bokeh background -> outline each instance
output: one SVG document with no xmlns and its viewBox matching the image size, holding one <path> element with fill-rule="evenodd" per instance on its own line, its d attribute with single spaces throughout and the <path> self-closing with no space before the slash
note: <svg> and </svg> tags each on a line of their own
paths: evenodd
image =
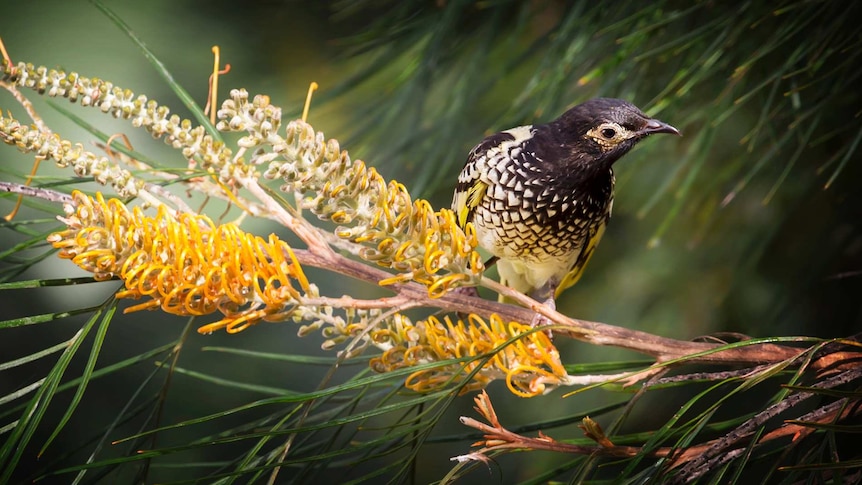
<svg viewBox="0 0 862 485">
<path fill-rule="evenodd" d="M 395 178 L 438 207 L 449 206 L 456 177 L 470 148 L 489 133 L 521 124 L 549 121 L 576 103 L 597 95 L 625 98 L 684 131 L 682 138 L 659 137 L 645 141 L 615 166 L 618 179 L 614 218 L 582 281 L 558 301 L 558 310 L 573 317 L 632 327 L 683 340 L 724 331 L 754 336 L 849 336 L 862 329 L 862 199 L 858 143 L 862 135 L 858 28 L 851 22 L 860 7 L 841 1 L 726 4 L 719 2 L 615 2 L 513 1 L 370 1 L 134 2 L 105 0 L 105 4 L 122 18 L 201 105 L 205 100 L 214 44 L 232 71 L 221 79 L 222 95 L 234 86 L 269 95 L 290 119 L 299 115 L 309 82 L 319 83 L 308 121 L 389 178 Z M 0 2 L 0 33 L 13 60 L 72 70 L 144 93 L 185 117 L 189 114 L 127 35 L 90 3 L 78 1 Z M 167 424 L 243 405 L 263 396 L 190 373 L 296 391 L 313 391 L 329 367 L 243 357 L 206 349 L 223 347 L 286 355 L 333 357 L 319 349 L 320 336 L 297 337 L 294 323 L 259 325 L 240 334 L 189 335 L 159 418 Z M 155 394 L 165 388 L 162 374 L 148 382 L 155 365 L 138 365 L 91 383 L 77 412 L 40 461 L 29 448 L 14 478 L 27 481 L 49 460 L 78 464 L 89 455 L 79 447 L 118 415 L 134 393 Z M 175 340 L 187 322 L 158 312 L 119 316 L 111 325 L 97 360 L 99 368 Z M 66 287 L 0 291 L 0 320 L 97 305 L 118 288 L 115 282 Z M 579 413 L 620 400 L 620 395 L 600 390 L 562 400 L 561 391 L 527 401 L 510 396 L 501 382 L 489 389 L 507 424 L 528 424 Z M 456 416 L 472 414 L 470 396 L 456 398 L 435 426 L 432 437 L 463 436 L 459 442 L 426 443 L 418 454 L 413 478 L 422 484 L 442 477 L 451 465 L 448 457 L 468 452 L 470 442 Z M 69 338 L 87 317 L 80 316 L 43 324 L 1 329 L 0 363 L 27 355 Z M 194 449 L 160 458 L 147 473 L 147 483 L 194 478 L 241 453 L 243 444 Z M 181 155 L 124 123 L 62 101 L 62 106 L 106 133 L 126 133 L 135 148 L 166 164 L 184 165 Z M 503 457 L 471 478 L 513 483 L 561 465 L 567 459 L 535 452 L 527 457 Z M 15 260 L 5 262 L 5 281 L 86 276 L 69 262 L 48 258 L 18 275 Z M 96 151 L 93 135 L 34 94 L 36 108 L 55 131 Z M 566 363 L 637 359 L 632 353 L 560 341 Z M 38 380 L 54 362 L 49 359 L 0 373 L 0 396 Z M 663 396 L 643 403 L 632 422 L 654 428 L 676 410 L 682 399 Z M 21 182 L 33 159 L 0 145 L 0 179 Z M 343 279 L 320 273 L 317 282 L 328 294 L 371 294 Z M 368 464 L 322 471 L 315 477 L 336 480 L 361 476 L 380 465 Z M 217 431 L 199 427 L 171 430 L 164 442 L 183 443 Z M 6 258 L 24 236 L 0 226 L 0 249 Z M 106 477 L 116 483 L 132 482 L 141 470 L 119 467 Z M 246 221 L 243 228 L 262 234 L 287 232 L 264 221 Z M 60 417 L 73 392 L 57 394 L 48 417 Z M 45 162 L 38 172 L 45 182 L 70 175 Z M 142 423 L 132 418 L 115 432 L 114 439 L 134 433 Z M 581 433 L 571 424 L 548 431 L 555 437 L 578 437 Z M 3 90 L 0 108 L 24 116 L 15 101 Z M 23 209 L 20 219 L 47 217 L 37 203 Z M 13 421 L 15 400 L 4 404 L 0 429 Z M 339 370 L 333 382 L 340 382 L 364 368 L 362 363 Z M 69 377 L 86 362 L 86 351 L 73 362 Z M 250 419 L 229 415 L 218 426 Z M 13 198 L 0 199 L 2 212 L 12 208 Z M 224 207 L 213 204 L 206 211 L 215 218 Z M 38 431 L 45 439 L 53 429 L 47 425 Z M 105 449 L 99 457 L 128 452 Z M 34 226 L 50 232 L 51 223 Z"/>
</svg>

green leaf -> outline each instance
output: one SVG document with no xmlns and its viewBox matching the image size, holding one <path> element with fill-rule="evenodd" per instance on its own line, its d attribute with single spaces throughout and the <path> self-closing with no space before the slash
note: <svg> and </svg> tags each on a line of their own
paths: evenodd
<svg viewBox="0 0 862 485">
<path fill-rule="evenodd" d="M 51 434 L 44 443 L 41 448 L 39 455 L 41 456 L 68 422 L 80 402 L 83 395 L 91 378 L 110 323 L 115 315 L 117 304 L 117 299 L 112 299 L 102 310 L 104 314 L 98 327 L 88 360 L 81 375 L 80 382 L 73 397 L 64 414 Z"/>
<path fill-rule="evenodd" d="M 209 135 L 216 141 L 223 141 L 220 132 L 215 128 L 199 106 L 190 95 L 187 90 L 177 83 L 168 69 L 154 54 L 124 20 L 99 0 L 90 0 L 102 13 L 128 36 L 131 41 L 137 45 L 147 59 L 184 105 L 193 115 L 199 124 L 204 127 Z"/>
</svg>

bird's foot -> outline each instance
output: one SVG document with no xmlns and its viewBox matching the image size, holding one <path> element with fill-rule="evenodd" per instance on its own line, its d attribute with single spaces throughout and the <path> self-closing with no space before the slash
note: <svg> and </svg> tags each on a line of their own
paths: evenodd
<svg viewBox="0 0 862 485">
<path fill-rule="evenodd" d="M 536 313 L 533 318 L 530 324 L 532 328 L 551 325 L 553 322 L 545 316 L 539 313 Z M 551 298 L 544 301 L 543 305 L 552 309 L 555 310 L 555 300 Z M 553 333 L 551 329 L 546 329 L 545 332 L 549 339 L 553 340 Z"/>
</svg>

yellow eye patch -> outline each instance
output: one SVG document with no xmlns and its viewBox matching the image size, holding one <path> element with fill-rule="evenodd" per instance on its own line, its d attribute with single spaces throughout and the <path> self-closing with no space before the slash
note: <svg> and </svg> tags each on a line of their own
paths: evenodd
<svg viewBox="0 0 862 485">
<path fill-rule="evenodd" d="M 619 124 L 611 122 L 605 122 L 589 130 L 586 134 L 587 137 L 592 139 L 604 148 L 608 149 L 617 145 L 621 142 L 630 138 L 633 133 Z"/>
</svg>

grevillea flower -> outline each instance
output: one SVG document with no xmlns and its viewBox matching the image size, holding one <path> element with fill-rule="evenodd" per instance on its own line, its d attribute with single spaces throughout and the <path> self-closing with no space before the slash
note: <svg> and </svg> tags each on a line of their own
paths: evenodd
<svg viewBox="0 0 862 485">
<path fill-rule="evenodd" d="M 264 177 L 284 179 L 283 190 L 303 194 L 302 205 L 320 218 L 338 223 L 337 235 L 362 246 L 359 256 L 398 272 L 380 284 L 414 281 L 427 285 L 430 296 L 437 298 L 453 287 L 476 284 L 484 271 L 481 256 L 475 250 L 477 243 L 472 226 L 463 231 L 456 223 L 454 215 L 449 209 L 434 210 L 426 200 L 413 200 L 402 183 L 386 180 L 360 160 L 352 160 L 335 139 L 328 140 L 302 120 L 291 121 L 280 135 L 282 109 L 271 104 L 268 97 L 259 95 L 250 101 L 248 93 L 241 89 L 233 90 L 218 112 L 218 130 L 247 133 L 237 143 L 237 154 L 207 133 L 204 127 L 171 113 L 167 107 L 101 79 L 89 78 L 75 73 L 22 63 L 11 65 L 3 60 L 0 78 L 19 87 L 32 89 L 51 97 L 65 97 L 84 106 L 94 107 L 111 116 L 125 119 L 179 150 L 200 169 L 213 173 L 225 186 L 244 185 L 237 181 L 256 180 L 259 167 L 265 167 Z M 61 167 L 72 167 L 78 176 L 92 176 L 100 184 L 110 184 L 123 198 L 137 195 L 144 182 L 106 158 L 86 151 L 83 146 L 23 125 L 12 118 L 0 116 L 0 140 L 46 159 L 52 159 Z"/>
<path fill-rule="evenodd" d="M 72 195 L 74 202 L 65 206 L 67 229 L 50 235 L 48 239 L 60 252 L 60 257 L 69 259 L 101 281 L 115 277 L 124 280 L 125 288 L 116 294 L 118 298 L 148 298 L 143 303 L 127 308 L 126 312 L 159 308 L 168 313 L 185 316 L 205 315 L 220 311 L 225 318 L 199 329 L 203 334 L 224 328 L 231 333 L 238 332 L 261 320 L 273 321 L 284 320 L 291 312 L 301 292 L 317 292 L 306 279 L 290 247 L 273 234 L 267 240 L 242 231 L 234 224 L 215 225 L 207 216 L 185 213 L 174 217 L 161 205 L 154 217 L 146 216 L 139 206 L 130 210 L 118 199 L 105 200 L 100 193 L 93 198 L 75 190 Z"/>
<path fill-rule="evenodd" d="M 516 322 L 504 322 L 495 314 L 488 322 L 473 314 L 466 322 L 432 317 L 415 323 L 399 313 L 379 320 L 380 312 L 346 309 L 344 317 L 334 315 L 331 307 L 307 307 L 302 300 L 319 296 L 317 288 L 307 280 L 291 248 L 273 234 L 267 239 L 243 232 L 233 224 L 215 225 L 207 216 L 187 213 L 172 216 L 163 205 L 150 217 L 139 206 L 130 210 L 118 199 L 105 200 L 100 193 L 92 198 L 76 190 L 61 219 L 68 227 L 47 239 L 60 251 L 60 257 L 69 259 L 99 280 L 120 278 L 126 287 L 117 293 L 118 298 L 148 299 L 124 310 L 128 312 L 160 308 L 167 313 L 186 316 L 208 315 L 219 310 L 225 317 L 198 330 L 205 334 L 222 328 L 234 334 L 260 321 L 304 320 L 314 322 L 301 328 L 301 336 L 321 327 L 329 348 L 357 335 L 365 341 L 358 351 L 371 345 L 384 351 L 370 360 L 372 369 L 381 372 L 465 357 L 465 361 L 419 370 L 408 377 L 404 385 L 420 393 L 444 386 L 458 376 L 464 376 L 479 368 L 464 390 L 480 388 L 493 380 L 503 378 L 512 392 L 523 397 L 535 396 L 565 382 L 566 375 L 558 353 L 545 333 Z"/>
<path fill-rule="evenodd" d="M 242 131 L 246 133 L 238 142 L 242 148 L 238 153 L 251 153 L 248 163 L 253 166 L 268 165 L 262 176 L 269 179 L 282 178 L 282 190 L 303 195 L 300 204 L 322 219 L 332 221 L 340 226 L 334 231 L 337 236 L 360 245 L 359 257 L 394 270 L 398 273 L 378 283 L 384 285 L 413 280 L 427 286 L 431 297 L 440 297 L 453 287 L 477 283 L 484 270 L 482 259 L 476 250 L 477 240 L 471 225 L 465 231 L 459 227 L 451 210 L 443 209 L 436 212 L 426 200 L 413 200 L 404 185 L 394 181 L 387 182 L 374 168 L 369 168 L 362 160 L 352 160 L 335 139 L 327 139 L 302 120 L 291 121 L 286 127 L 284 136 L 278 134 L 282 110 L 270 104 L 268 97 L 259 95 L 250 101 L 246 90 L 233 90 L 218 112 L 220 121 L 217 126 L 222 131 Z"/>
<path fill-rule="evenodd" d="M 426 392 L 446 385 L 458 375 L 466 376 L 480 366 L 472 381 L 462 388 L 463 392 L 485 387 L 492 380 L 504 378 L 510 391 L 522 397 L 530 397 L 542 394 L 565 382 L 567 375 L 558 352 L 546 334 L 529 326 L 515 322 L 505 322 L 495 314 L 487 322 L 476 315 L 470 315 L 466 323 L 460 320 L 454 323 L 448 317 L 441 321 L 433 316 L 414 325 L 405 317 L 399 315 L 391 325 L 371 331 L 372 339 L 380 348 L 387 348 L 383 354 L 370 360 L 372 369 L 382 372 L 452 359 L 467 358 L 466 362 L 453 363 L 417 371 L 406 378 L 405 386 L 419 392 Z"/>
<path fill-rule="evenodd" d="M 162 139 L 174 148 L 182 151 L 184 158 L 195 161 L 199 168 L 216 174 L 222 183 L 231 184 L 235 177 L 247 176 L 254 169 L 233 158 L 231 150 L 207 133 L 205 128 L 170 112 L 169 108 L 102 79 L 85 77 L 75 72 L 69 72 L 21 62 L 11 65 L 3 58 L 0 62 L 0 79 L 21 88 L 28 88 L 50 97 L 64 97 L 83 106 L 95 108 L 114 117 L 129 120 L 134 127 L 144 129 L 154 137 Z M 111 185 L 122 198 L 136 196 L 144 183 L 127 170 L 117 166 L 106 157 L 87 152 L 82 144 L 67 141 L 52 133 L 45 133 L 16 121 L 11 115 L 7 117 L 0 116 L 0 141 L 18 147 L 21 151 L 37 154 L 40 158 L 53 160 L 61 167 L 71 167 L 78 177 L 93 177 L 97 183 Z"/>
<path fill-rule="evenodd" d="M 206 216 L 189 213 L 174 214 L 161 204 L 150 217 L 140 208 L 129 209 L 121 201 L 74 192 L 63 219 L 68 227 L 48 239 L 67 258 L 99 279 L 121 278 L 125 287 L 115 296 L 143 300 L 125 312 L 159 308 L 174 315 L 195 316 L 221 312 L 223 318 L 198 330 L 205 333 L 221 329 L 236 333 L 260 321 L 301 321 L 300 336 L 319 329 L 326 339 L 322 347 L 329 349 L 354 339 L 351 356 L 373 345 L 384 352 L 371 360 L 372 367 L 381 372 L 460 358 L 464 361 L 416 371 L 407 379 L 406 386 L 420 392 L 438 388 L 458 377 L 477 372 L 465 389 L 484 387 L 489 381 L 503 377 L 514 394 L 532 397 L 566 381 L 567 376 L 554 346 L 543 332 L 494 316 L 487 322 L 472 314 L 466 322 L 432 318 L 414 323 L 401 314 L 390 315 L 379 309 L 336 308 L 323 304 L 316 286 L 308 282 L 291 248 L 272 234 L 268 239 L 246 233 L 233 224 L 216 225 Z M 458 286 L 478 284 L 484 269 L 472 226 L 462 230 L 449 209 L 434 210 L 426 200 L 412 199 L 403 184 L 386 180 L 360 160 L 353 160 L 338 144 L 299 119 L 281 127 L 281 109 L 271 104 L 265 95 L 250 100 L 246 90 L 233 90 L 218 113 L 221 131 L 244 131 L 236 153 L 206 133 L 205 129 L 170 113 L 168 108 L 105 81 L 22 63 L 13 66 L 2 63 L 2 80 L 52 96 L 60 96 L 128 121 L 179 150 L 200 169 L 213 173 L 224 186 L 256 184 L 260 171 L 267 179 L 282 178 L 284 191 L 300 194 L 300 207 L 338 225 L 334 234 L 357 245 L 359 257 L 393 270 L 392 277 L 380 281 L 381 286 L 410 280 L 426 285 L 430 296 L 437 297 Z M 82 146 L 20 124 L 13 117 L 0 117 L 0 141 L 74 169 L 75 173 L 112 186 L 123 197 L 135 196 L 146 183 L 106 158 L 87 152 Z"/>
</svg>

